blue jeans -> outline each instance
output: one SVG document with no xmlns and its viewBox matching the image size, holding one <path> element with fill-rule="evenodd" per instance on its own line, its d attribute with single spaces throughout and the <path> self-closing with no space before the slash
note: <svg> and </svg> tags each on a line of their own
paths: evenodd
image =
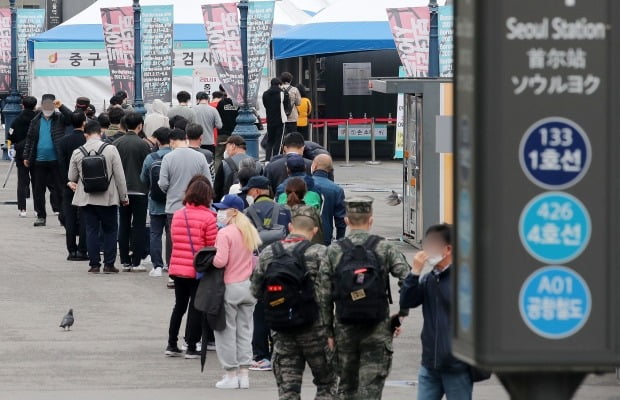
<svg viewBox="0 0 620 400">
<path fill-rule="evenodd" d="M 117 246 L 118 224 L 117 214 L 118 210 L 118 206 L 102 206 L 86 205 L 82 210 L 86 232 L 88 254 L 90 259 L 89 265 L 92 267 L 100 267 L 101 263 L 100 252 L 100 230 L 103 234 L 104 266 L 113 266 L 115 262 L 117 254 Z"/>
<path fill-rule="evenodd" d="M 154 268 L 164 268 L 164 263 L 162 253 L 162 240 L 164 229 L 167 236 L 170 237 L 170 228 L 167 222 L 167 214 L 159 215 L 150 214 L 150 252 L 151 258 Z"/>
<path fill-rule="evenodd" d="M 448 400 L 471 400 L 472 396 L 473 384 L 470 377 L 469 368 L 462 371 L 450 372 L 428 369 L 422 366 L 419 373 L 418 396 L 418 400 L 440 400 L 445 394 Z"/>
</svg>

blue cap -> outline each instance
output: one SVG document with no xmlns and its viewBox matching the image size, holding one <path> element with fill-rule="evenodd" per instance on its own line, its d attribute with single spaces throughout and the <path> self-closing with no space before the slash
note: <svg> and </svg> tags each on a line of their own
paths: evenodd
<svg viewBox="0 0 620 400">
<path fill-rule="evenodd" d="M 291 173 L 305 172 L 306 170 L 306 166 L 305 161 L 301 155 L 295 154 L 289 154 L 288 156 L 287 154 L 286 165 L 288 169 L 289 169 Z"/>
<path fill-rule="evenodd" d="M 242 188 L 241 189 L 242 192 L 247 192 L 251 189 L 255 188 L 257 189 L 261 189 L 265 190 L 270 188 L 270 182 L 268 178 L 258 175 L 260 176 L 255 176 L 250 178 L 247 184 Z"/>
<path fill-rule="evenodd" d="M 243 212 L 244 208 L 244 203 L 242 199 L 238 196 L 233 194 L 229 194 L 224 197 L 220 203 L 213 204 L 214 207 L 219 210 L 224 210 L 233 208 Z"/>
</svg>

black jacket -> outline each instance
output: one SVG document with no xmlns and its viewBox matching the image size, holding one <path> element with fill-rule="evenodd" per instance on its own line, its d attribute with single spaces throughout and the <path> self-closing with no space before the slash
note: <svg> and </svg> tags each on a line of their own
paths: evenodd
<svg viewBox="0 0 620 400">
<path fill-rule="evenodd" d="M 57 148 L 58 158 L 61 177 L 66 185 L 68 181 L 68 172 L 72 155 L 75 150 L 86 143 L 83 130 L 76 130 L 74 129 L 72 133 L 62 138 Z"/>
<path fill-rule="evenodd" d="M 149 147 L 138 135 L 133 132 L 128 132 L 112 144 L 117 147 L 122 163 L 128 190 L 130 192 L 137 192 L 147 194 L 149 190 L 146 184 L 140 178 L 143 164 L 145 159 L 151 152 Z"/>
<path fill-rule="evenodd" d="M 269 179 L 271 184 L 272 190 L 275 194 L 276 193 L 278 186 L 288 178 L 288 173 L 286 165 L 286 155 L 278 155 L 273 157 L 267 166 L 265 167 L 263 175 Z M 306 172 L 309 176 L 311 173 L 312 160 L 304 159 L 306 166 Z"/>
<path fill-rule="evenodd" d="M 218 131 L 218 142 L 221 143 L 225 141 L 225 137 L 232 134 L 236 126 L 236 120 L 238 115 L 239 107 L 234 105 L 230 98 L 223 98 L 217 105 L 217 109 L 221 117 L 223 126 Z M 222 140 L 219 139 L 219 136 L 222 136 Z"/>
<path fill-rule="evenodd" d="M 282 117 L 281 110 L 282 100 L 281 96 L 282 90 L 277 86 L 272 86 L 262 94 L 262 98 L 263 104 L 265 108 L 266 114 L 267 125 L 271 126 L 282 125 Z"/>
<path fill-rule="evenodd" d="M 194 307 L 199 311 L 203 312 L 211 328 L 216 331 L 221 331 L 226 328 L 226 324 L 224 306 L 225 285 L 223 275 L 225 270 L 213 267 L 213 260 L 217 251 L 214 247 L 205 247 L 195 255 L 194 264 L 196 271 L 203 274 L 197 289 L 194 302 Z"/>
<path fill-rule="evenodd" d="M 415 308 L 422 305 L 424 321 L 421 337 L 422 345 L 422 365 L 428 369 L 451 370 L 467 369 L 468 365 L 458 360 L 452 355 L 450 341 L 451 332 L 450 327 L 451 281 L 451 271 L 453 266 L 438 274 L 431 272 L 421 277 L 409 273 L 400 291 L 400 308 Z"/>
<path fill-rule="evenodd" d="M 63 105 L 59 109 L 60 112 L 54 112 L 51 117 L 51 130 L 52 140 L 57 152 L 60 140 L 64 137 L 66 126 L 70 124 L 72 111 Z M 33 162 L 36 160 L 38 143 L 39 139 L 40 119 L 43 118 L 43 114 L 39 111 L 34 117 L 29 127 L 27 137 L 25 142 L 23 155 L 24 159 Z"/>
<path fill-rule="evenodd" d="M 36 111 L 24 109 L 14 120 L 11 125 L 12 132 L 7 138 L 14 144 L 15 152 L 15 158 L 19 160 L 23 160 L 23 153 L 28 132 L 31 122 L 36 115 Z"/>
</svg>

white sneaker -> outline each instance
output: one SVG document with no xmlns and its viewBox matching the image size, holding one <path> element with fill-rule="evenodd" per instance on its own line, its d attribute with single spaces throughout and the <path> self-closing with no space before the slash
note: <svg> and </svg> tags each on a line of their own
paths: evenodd
<svg viewBox="0 0 620 400">
<path fill-rule="evenodd" d="M 127 264 L 123 264 L 122 269 L 123 272 L 131 272 L 132 270 L 132 266 Z"/>
<path fill-rule="evenodd" d="M 236 374 L 232 375 L 227 374 L 223 376 L 222 380 L 216 383 L 215 387 L 219 389 L 237 389 L 241 386 L 240 385 L 239 379 Z"/>
<path fill-rule="evenodd" d="M 26 218 L 27 216 L 27 212 L 24 210 L 20 210 L 19 213 L 19 217 L 22 218 Z"/>
<path fill-rule="evenodd" d="M 239 388 L 242 389 L 249 389 L 250 387 L 249 376 L 243 376 L 243 375 L 239 377 Z"/>
<path fill-rule="evenodd" d="M 162 277 L 162 269 L 160 268 L 154 268 L 149 272 L 149 276 L 152 277 Z"/>
<path fill-rule="evenodd" d="M 132 267 L 132 272 L 146 272 L 146 267 L 142 265 L 138 265 L 140 266 L 136 266 Z"/>
<path fill-rule="evenodd" d="M 197 342 L 199 343 L 196 343 L 196 350 L 197 352 L 201 352 L 201 342 Z M 183 351 L 187 351 L 188 347 L 187 343 L 184 341 L 181 348 L 182 348 Z"/>
<path fill-rule="evenodd" d="M 152 263 L 150 255 L 148 256 L 142 260 L 142 263 L 148 264 L 152 265 Z"/>
</svg>

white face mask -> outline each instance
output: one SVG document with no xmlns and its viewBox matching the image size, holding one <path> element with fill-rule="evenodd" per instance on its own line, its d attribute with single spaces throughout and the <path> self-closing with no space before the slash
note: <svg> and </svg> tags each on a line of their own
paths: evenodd
<svg viewBox="0 0 620 400">
<path fill-rule="evenodd" d="M 221 225 L 227 225 L 228 223 L 228 216 L 226 211 L 224 210 L 220 210 L 217 214 L 217 223 Z"/>
<path fill-rule="evenodd" d="M 43 113 L 44 116 L 48 118 L 55 112 L 53 110 L 51 111 L 44 110 Z"/>
<path fill-rule="evenodd" d="M 227 151 L 226 150 L 223 154 L 223 158 L 227 159 L 228 157 L 229 159 L 229 155 Z"/>
<path fill-rule="evenodd" d="M 434 267 L 441 262 L 444 258 L 442 255 L 438 254 L 434 254 L 430 255 L 426 262 L 427 262 L 430 267 Z"/>
</svg>

